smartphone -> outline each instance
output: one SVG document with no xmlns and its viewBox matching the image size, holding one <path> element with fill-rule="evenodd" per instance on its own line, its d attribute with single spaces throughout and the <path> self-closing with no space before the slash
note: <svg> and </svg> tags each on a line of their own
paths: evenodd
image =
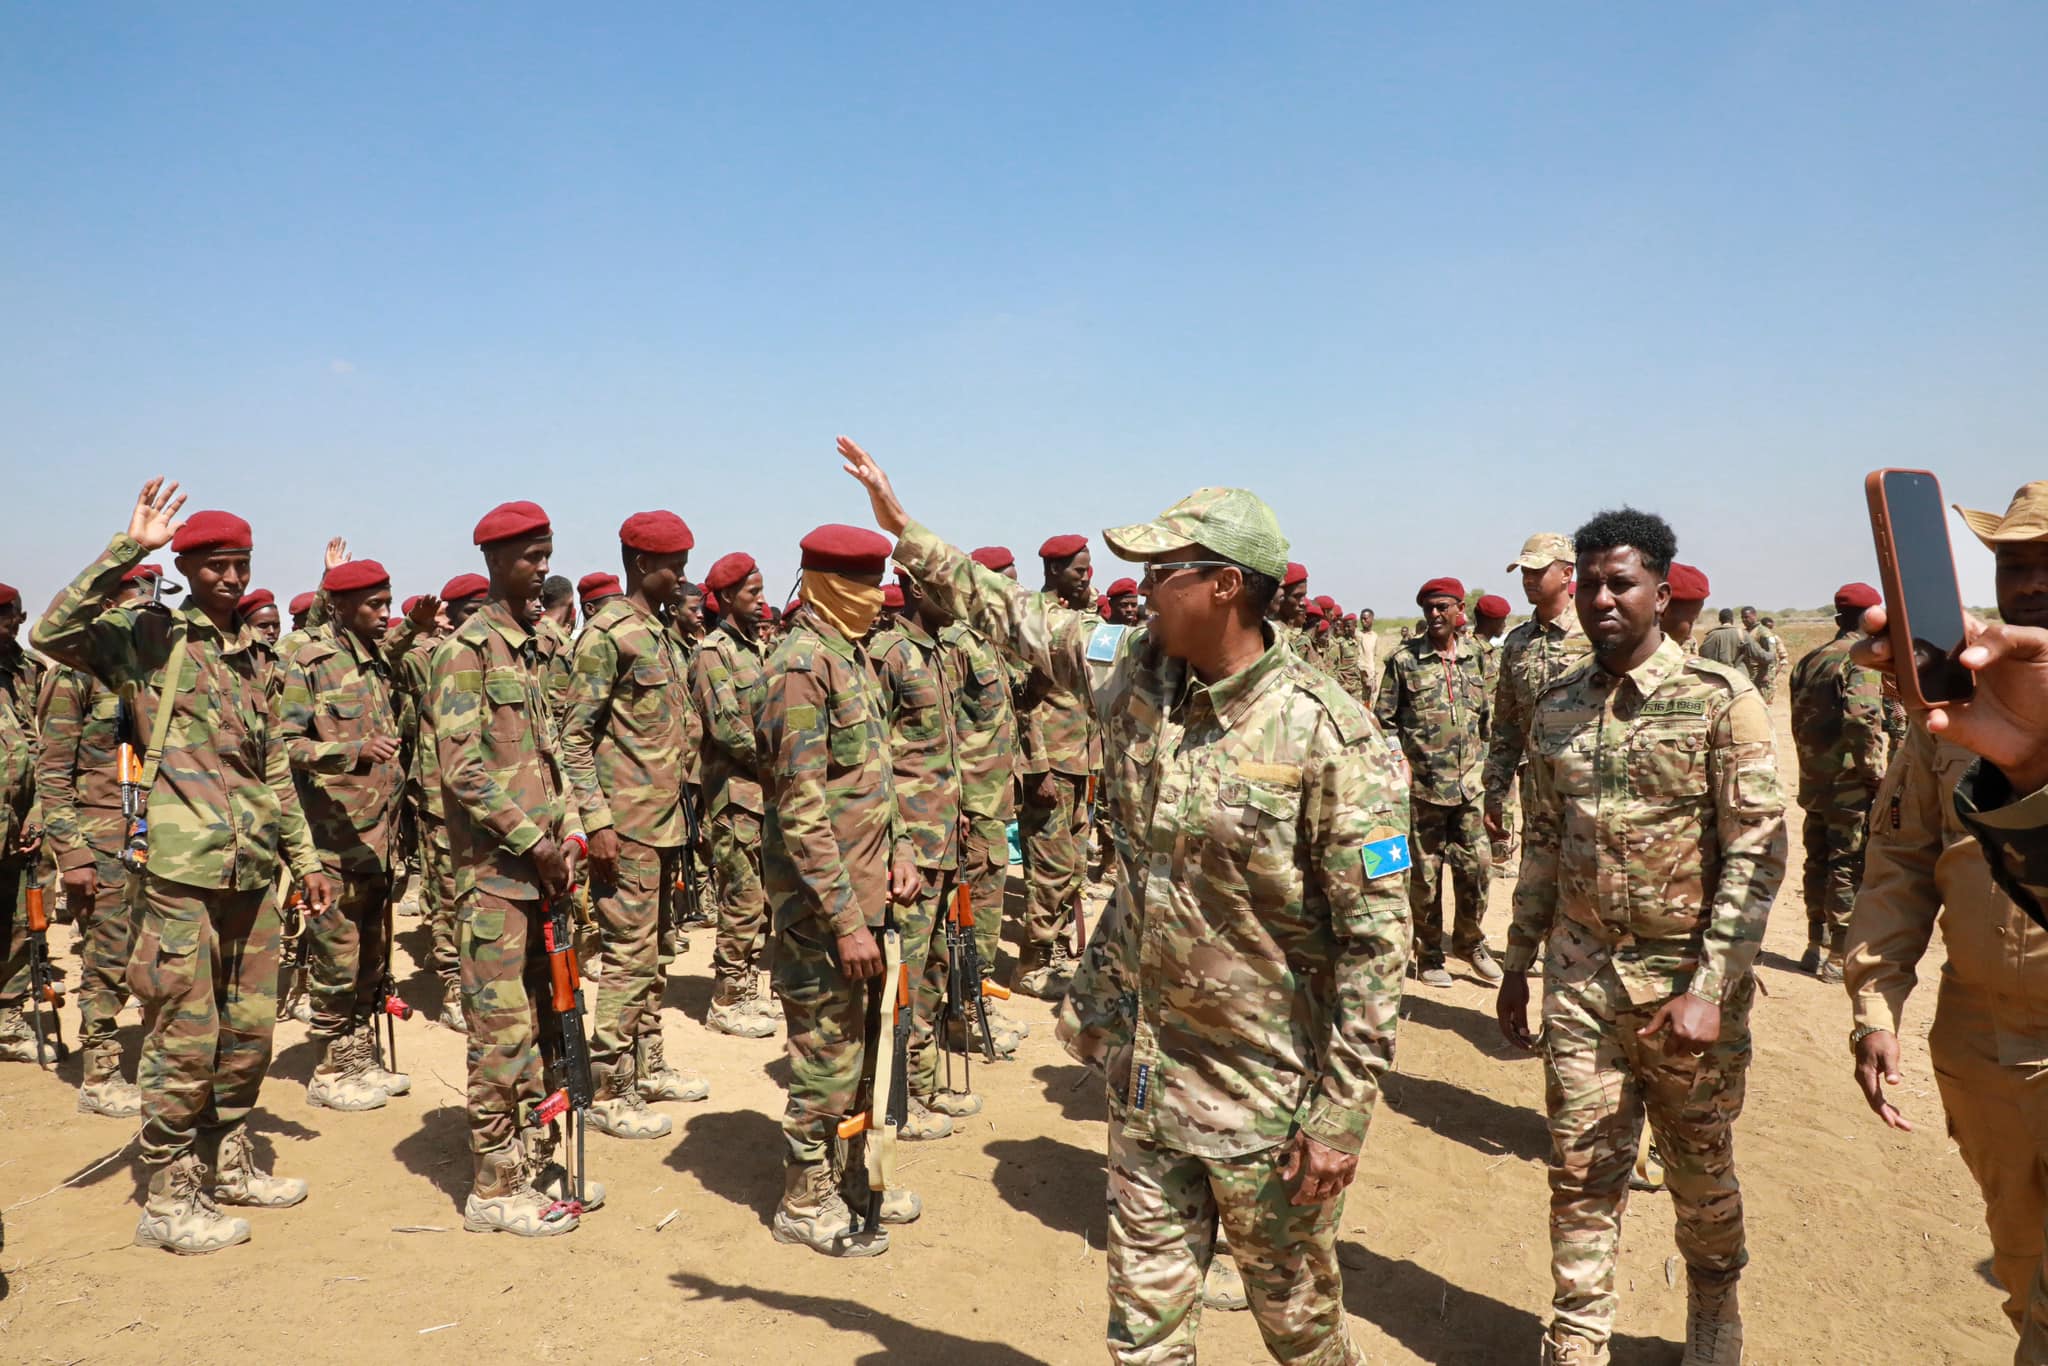
<svg viewBox="0 0 2048 1366">
<path fill-rule="evenodd" d="M 1878 558 L 1894 661 L 1911 660 L 1914 667 L 1897 669 L 1898 690 L 1909 709 L 1962 701 L 1971 697 L 1975 678 L 1957 659 L 1966 642 L 1963 609 L 1957 584 L 1943 498 L 1936 475 L 1924 470 L 1882 469 L 1866 476 L 1866 492 Z"/>
</svg>

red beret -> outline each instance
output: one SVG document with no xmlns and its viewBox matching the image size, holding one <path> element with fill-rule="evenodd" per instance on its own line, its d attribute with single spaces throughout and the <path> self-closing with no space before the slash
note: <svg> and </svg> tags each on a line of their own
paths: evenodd
<svg viewBox="0 0 2048 1366">
<path fill-rule="evenodd" d="M 171 545 L 174 552 L 180 554 L 208 550 L 252 550 L 252 533 L 249 524 L 238 516 L 219 510 L 202 510 L 192 514 L 182 523 L 174 534 Z"/>
<path fill-rule="evenodd" d="M 151 579 L 160 579 L 163 575 L 161 567 L 155 563 L 144 563 L 132 567 L 122 575 L 121 582 L 127 583 Z"/>
<path fill-rule="evenodd" d="M 623 595 L 623 587 L 616 575 L 599 571 L 584 575 L 577 583 L 577 591 L 580 599 L 585 603 Z M 647 553 L 666 553 L 651 551 Z"/>
<path fill-rule="evenodd" d="M 1289 562 L 1282 583 L 1282 587 L 1290 587 L 1295 584 L 1307 582 L 1309 575 L 1305 566 L 1297 562 Z"/>
<path fill-rule="evenodd" d="M 373 559 L 350 560 L 326 571 L 321 586 L 330 593 L 347 593 L 387 585 L 391 577 L 381 564 Z"/>
<path fill-rule="evenodd" d="M 1877 589 L 1867 583 L 1853 582 L 1843 585 L 1835 594 L 1833 600 L 1835 611 L 1863 610 L 1878 606 L 1883 601 Z"/>
<path fill-rule="evenodd" d="M 758 571 L 758 565 L 752 556 L 742 552 L 731 552 L 714 562 L 704 580 L 706 590 L 717 592 L 742 584 L 750 576 Z"/>
<path fill-rule="evenodd" d="M 1014 565 L 1015 561 L 1014 555 L 1007 547 L 997 546 L 984 546 L 971 551 L 970 558 L 973 562 L 993 572 L 999 572 Z"/>
<path fill-rule="evenodd" d="M 1335 607 L 1335 601 L 1330 595 L 1317 595 L 1314 599 L 1318 605 L 1322 607 L 1326 613 Z"/>
<path fill-rule="evenodd" d="M 275 607 L 275 598 L 273 593 L 266 589 L 256 589 L 243 596 L 238 603 L 237 610 L 242 613 L 250 613 L 262 607 Z"/>
<path fill-rule="evenodd" d="M 1463 602 L 1466 592 L 1461 581 L 1453 577 L 1443 576 L 1428 580 L 1418 591 L 1416 600 L 1419 605 L 1429 598 L 1436 596 L 1449 596 Z"/>
<path fill-rule="evenodd" d="M 451 578 L 443 587 L 439 596 L 444 603 L 464 601 L 486 595 L 489 590 L 489 580 L 483 576 L 475 573 L 465 573 Z"/>
<path fill-rule="evenodd" d="M 1481 598 L 1476 605 L 1478 616 L 1494 619 L 1505 619 L 1512 614 L 1512 608 L 1506 599 L 1498 595 L 1489 594 Z"/>
<path fill-rule="evenodd" d="M 1108 593 L 1098 595 L 1096 602 L 1096 609 L 1098 613 L 1105 621 L 1109 619 L 1111 612 L 1111 601 Z"/>
<path fill-rule="evenodd" d="M 1139 591 L 1138 585 L 1134 579 L 1127 577 L 1116 579 L 1106 590 L 1106 597 L 1111 598 L 1128 595 L 1136 595 Z"/>
<path fill-rule="evenodd" d="M 1320 620 L 1324 617 L 1325 613 L 1320 603 L 1314 600 L 1309 600 L 1304 605 L 1304 612 L 1308 617 Z"/>
<path fill-rule="evenodd" d="M 401 604 L 401 614 L 408 616 L 421 599 L 421 595 L 413 595 L 405 598 Z"/>
<path fill-rule="evenodd" d="M 620 541 L 625 547 L 647 554 L 676 554 L 694 549 L 694 537 L 685 522 L 673 512 L 659 510 L 632 514 L 620 527 Z"/>
<path fill-rule="evenodd" d="M 1667 571 L 1666 580 L 1669 586 L 1672 600 L 1676 602 L 1706 602 L 1710 591 L 1708 577 L 1695 567 L 1674 561 Z"/>
<path fill-rule="evenodd" d="M 20 602 L 19 590 L 8 584 L 0 583 L 0 606 L 4 606 Z"/>
<path fill-rule="evenodd" d="M 295 616 L 303 615 L 310 611 L 317 595 L 310 591 L 301 593 L 290 599 L 288 606 L 291 614 Z"/>
<path fill-rule="evenodd" d="M 889 540 L 871 530 L 839 524 L 827 524 L 816 528 L 800 540 L 801 568 L 849 576 L 879 574 L 884 570 L 891 552 Z"/>
<path fill-rule="evenodd" d="M 473 544 L 481 546 L 515 537 L 551 534 L 551 525 L 545 510 L 531 501 L 513 501 L 500 504 L 489 511 L 476 525 L 473 532 Z"/>
<path fill-rule="evenodd" d="M 883 607 L 893 609 L 902 609 L 905 605 L 905 599 L 903 591 L 899 583 L 892 582 L 883 587 Z"/>
<path fill-rule="evenodd" d="M 1072 557 L 1088 547 L 1086 536 L 1067 534 L 1050 537 L 1040 547 L 1039 556 L 1045 560 L 1062 560 Z"/>
<path fill-rule="evenodd" d="M 398 616 L 392 616 L 387 618 L 387 631 L 394 630 L 403 625 L 403 618 Z"/>
</svg>

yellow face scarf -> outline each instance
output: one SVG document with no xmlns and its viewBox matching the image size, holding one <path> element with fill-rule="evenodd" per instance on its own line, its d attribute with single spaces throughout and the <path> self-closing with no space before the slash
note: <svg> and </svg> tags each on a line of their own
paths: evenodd
<svg viewBox="0 0 2048 1366">
<path fill-rule="evenodd" d="M 883 605 L 883 589 L 878 585 L 870 586 L 844 576 L 816 570 L 804 570 L 802 576 L 801 596 L 806 605 L 851 641 L 860 641 L 872 626 Z"/>
</svg>

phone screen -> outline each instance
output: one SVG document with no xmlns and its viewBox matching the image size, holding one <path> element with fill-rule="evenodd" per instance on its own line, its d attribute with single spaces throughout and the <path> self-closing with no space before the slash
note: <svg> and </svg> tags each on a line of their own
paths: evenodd
<svg viewBox="0 0 2048 1366">
<path fill-rule="evenodd" d="M 1888 471 L 1883 478 L 1896 569 L 1912 634 L 1916 670 L 1922 697 L 1929 702 L 1964 700 L 1973 692 L 1973 676 L 1956 659 L 1964 644 L 1964 620 L 1938 482 L 1929 474 L 1911 471 Z"/>
</svg>

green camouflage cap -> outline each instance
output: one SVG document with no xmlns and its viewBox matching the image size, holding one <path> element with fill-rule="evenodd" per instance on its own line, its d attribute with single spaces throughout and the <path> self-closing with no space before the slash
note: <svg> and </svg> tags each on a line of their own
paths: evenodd
<svg viewBox="0 0 2048 1366">
<path fill-rule="evenodd" d="M 1248 568 L 1278 580 L 1286 576 L 1289 542 L 1282 534 L 1274 512 L 1261 498 L 1245 489 L 1200 488 L 1148 523 L 1104 530 L 1104 540 L 1120 558 L 1137 562 L 1195 543 Z"/>
</svg>

